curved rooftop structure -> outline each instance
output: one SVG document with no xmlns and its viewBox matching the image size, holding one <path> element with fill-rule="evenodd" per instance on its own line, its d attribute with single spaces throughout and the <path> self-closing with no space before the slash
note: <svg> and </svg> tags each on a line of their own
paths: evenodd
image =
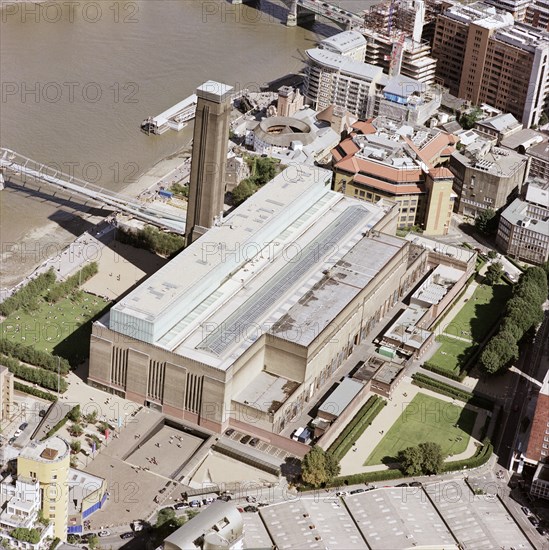
<svg viewBox="0 0 549 550">
<path fill-rule="evenodd" d="M 306 122 L 292 117 L 270 117 L 262 120 L 254 131 L 255 137 L 268 144 L 279 147 L 290 147 L 293 142 L 298 141 L 306 145 L 311 143 L 317 138 L 316 133 L 312 127 Z"/>
</svg>

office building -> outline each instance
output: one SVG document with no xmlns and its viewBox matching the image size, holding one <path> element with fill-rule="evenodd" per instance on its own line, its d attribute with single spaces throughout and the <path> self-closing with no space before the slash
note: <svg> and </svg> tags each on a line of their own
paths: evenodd
<svg viewBox="0 0 549 550">
<path fill-rule="evenodd" d="M 519 22 L 524 20 L 528 6 L 532 3 L 532 0 L 486 0 L 486 4 L 493 6 L 499 10 L 511 13 L 514 19 Z"/>
<path fill-rule="evenodd" d="M 431 55 L 440 61 L 437 65 L 437 78 L 454 95 L 466 99 L 474 105 L 485 103 L 512 114 L 526 127 L 538 123 L 549 94 L 549 35 L 545 32 L 520 23 L 515 23 L 511 13 L 500 11 L 486 3 L 479 2 L 468 5 L 456 4 L 438 16 Z"/>
<path fill-rule="evenodd" d="M 231 97 L 232 87 L 213 81 L 208 81 L 198 88 L 196 94 L 198 98 L 194 126 L 188 208 L 186 220 L 186 244 L 190 244 L 218 222 L 222 218 L 225 192 L 225 174 L 229 133 L 229 123 L 231 108 Z"/>
<path fill-rule="evenodd" d="M 10 416 L 12 412 L 13 399 L 14 385 L 13 374 L 9 371 L 7 367 L 0 365 L 0 420 L 3 421 L 7 420 Z"/>
<path fill-rule="evenodd" d="M 528 163 L 526 157 L 508 149 L 497 147 L 492 140 L 486 140 L 479 138 L 464 146 L 462 142 L 462 148 L 452 154 L 450 158 L 449 167 L 454 176 L 454 190 L 457 195 L 457 211 L 467 217 L 475 218 L 482 212 L 489 209 L 496 211 L 506 205 L 512 198 L 520 193 L 525 178 Z"/>
<path fill-rule="evenodd" d="M 380 115 L 415 124 L 422 124 L 436 112 L 441 103 L 441 93 L 420 81 L 409 78 L 401 74 L 390 76 L 384 73 L 382 67 L 359 62 L 338 54 L 317 48 L 305 51 L 309 61 L 306 69 L 305 94 L 319 112 L 332 105 L 341 108 L 360 119 L 366 119 Z"/>
<path fill-rule="evenodd" d="M 534 465 L 540 462 L 548 462 L 549 452 L 549 373 L 548 371 L 538 394 L 534 414 L 532 420 L 526 448 L 524 455 L 525 459 Z"/>
<path fill-rule="evenodd" d="M 123 299 L 92 325 L 89 383 L 175 417 L 222 433 L 229 424 L 271 440 L 334 375 L 342 363 L 425 271 L 427 253 L 394 236 L 398 209 L 386 200 L 376 204 L 360 202 L 330 190 L 331 171 L 300 165 L 288 167 L 208 232 L 207 237 L 192 244 Z"/>
<path fill-rule="evenodd" d="M 519 260 L 537 264 L 542 264 L 549 260 L 549 183 L 545 180 L 529 180 L 525 199 L 517 198 L 501 213 L 496 242 L 507 254 Z"/>
<path fill-rule="evenodd" d="M 42 441 L 34 441 L 24 448 L 17 459 L 17 471 L 18 475 L 38 482 L 40 486 L 41 502 L 42 515 L 52 523 L 54 536 L 63 541 L 67 539 L 68 505 L 68 481 L 70 465 L 70 451 L 69 444 L 57 435 Z"/>
<path fill-rule="evenodd" d="M 530 165 L 529 176 L 549 180 L 549 141 L 545 141 L 527 149 L 525 153 L 530 159 Z"/>
<path fill-rule="evenodd" d="M 549 31 L 549 0 L 535 0 L 530 2 L 526 9 L 524 21 L 527 24 L 545 31 Z"/>
<path fill-rule="evenodd" d="M 456 137 L 440 130 L 398 124 L 386 119 L 378 118 L 368 122 L 359 122 L 354 125 L 355 131 L 332 151 L 335 172 L 334 189 L 346 195 L 374 203 L 384 198 L 396 201 L 399 207 L 398 227 L 403 228 L 415 225 L 421 226 L 428 235 L 445 235 L 448 231 L 455 195 L 452 190 L 453 177 L 450 171 L 441 164 L 447 163 L 457 141 Z"/>
</svg>

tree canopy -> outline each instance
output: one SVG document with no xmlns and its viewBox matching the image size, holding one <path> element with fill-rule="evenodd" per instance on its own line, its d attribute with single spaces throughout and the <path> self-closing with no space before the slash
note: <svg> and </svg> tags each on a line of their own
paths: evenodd
<svg viewBox="0 0 549 550">
<path fill-rule="evenodd" d="M 302 478 L 304 482 L 314 487 L 318 487 L 329 482 L 340 473 L 340 466 L 336 459 L 332 454 L 325 451 L 320 447 L 316 445 L 304 456 L 301 466 L 302 474 Z"/>
<path fill-rule="evenodd" d="M 401 466 L 401 470 L 406 474 L 410 476 L 435 474 L 441 471 L 445 457 L 439 444 L 432 442 L 421 443 L 417 446 L 412 446 L 402 450 L 398 454 L 397 458 Z"/>
<path fill-rule="evenodd" d="M 502 262 L 494 262 L 489 265 L 486 271 L 485 279 L 488 284 L 493 286 L 500 280 L 504 273 L 504 268 Z"/>
</svg>

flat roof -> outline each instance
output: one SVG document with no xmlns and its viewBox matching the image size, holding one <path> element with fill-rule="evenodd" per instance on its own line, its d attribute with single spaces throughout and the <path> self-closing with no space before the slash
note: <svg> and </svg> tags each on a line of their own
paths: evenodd
<svg viewBox="0 0 549 550">
<path fill-rule="evenodd" d="M 213 80 L 209 80 L 197 88 L 196 95 L 201 98 L 220 103 L 226 99 L 234 90 L 232 86 L 214 81 Z"/>
<path fill-rule="evenodd" d="M 338 549 L 345 550 L 354 548 L 359 549 L 365 548 L 365 542 L 349 513 L 339 498 L 327 494 L 326 498 L 319 498 L 305 496 L 265 507 L 259 509 L 259 513 L 276 547 L 281 550 L 285 549 L 292 550 L 299 548 Z"/>
<path fill-rule="evenodd" d="M 528 201 L 544 207 L 549 209 L 549 181 L 546 181 L 540 178 L 533 178 L 528 180 L 527 181 L 526 200 Z"/>
<path fill-rule="evenodd" d="M 433 333 L 425 329 L 420 328 L 416 326 L 417 323 L 426 312 L 427 308 L 421 307 L 417 305 L 412 305 L 407 308 L 404 311 L 382 336 L 388 338 L 399 341 L 408 346 L 418 349 L 422 346 Z"/>
<path fill-rule="evenodd" d="M 331 37 L 324 39 L 320 42 L 320 47 L 327 47 L 336 51 L 342 54 L 353 50 L 358 47 L 366 47 L 366 39 L 361 33 L 351 30 L 347 30 L 339 33 Z"/>
<path fill-rule="evenodd" d="M 502 212 L 501 216 L 514 226 L 518 226 L 529 231 L 543 235 L 549 236 L 549 209 L 540 206 L 532 205 L 527 202 L 517 198 Z"/>
<path fill-rule="evenodd" d="M 476 252 L 462 247 L 436 241 L 414 233 L 408 233 L 405 238 L 407 240 L 418 246 L 419 246 L 435 253 L 441 254 L 460 261 L 467 263 L 472 259 Z"/>
<path fill-rule="evenodd" d="M 527 154 L 529 154 L 531 149 L 529 148 L 547 140 L 547 136 L 537 131 L 527 128 L 522 129 L 502 139 L 500 143 L 502 147 L 504 147 L 515 150 L 517 148 L 522 145 L 527 149 Z M 549 149 L 547 155 L 549 158 Z"/>
<path fill-rule="evenodd" d="M 329 413 L 337 417 L 341 414 L 356 396 L 365 386 L 361 383 L 348 377 L 344 379 L 326 399 L 319 408 L 318 410 L 324 412 Z"/>
<path fill-rule="evenodd" d="M 220 226 L 211 229 L 113 307 L 101 321 L 114 330 L 224 371 L 262 335 L 268 332 L 303 345 L 318 336 L 317 328 L 322 331 L 361 289 L 350 285 L 367 284 L 385 263 L 407 245 L 405 240 L 385 235 L 365 236 L 390 210 L 391 205 L 364 203 L 329 190 L 332 173 L 315 167 L 299 165 L 287 168 L 223 220 Z M 269 330 L 291 310 L 295 320 L 303 322 L 300 333 L 285 331 L 280 324 L 275 332 Z M 308 299 L 311 291 L 320 299 L 315 305 Z M 333 272 L 329 281 L 324 273 Z M 313 333 L 304 329 L 313 325 Z"/>
<path fill-rule="evenodd" d="M 104 485 L 106 483 L 104 479 L 84 471 L 70 468 L 67 483 L 69 490 L 69 514 L 73 514 L 82 512 L 82 501 L 83 499 L 100 490 Z"/>
<path fill-rule="evenodd" d="M 457 543 L 432 504 L 421 489 L 413 488 L 383 488 L 345 497 L 345 503 L 371 550 L 403 549 L 416 547 L 425 548 L 442 548 L 446 550 L 458 548 Z"/>
<path fill-rule="evenodd" d="M 233 400 L 268 413 L 270 412 L 274 413 L 281 407 L 300 385 L 298 382 L 292 381 L 265 371 L 261 371 L 256 377 L 250 380 L 248 384 Z"/>
<path fill-rule="evenodd" d="M 436 508 L 461 544 L 463 548 L 513 548 L 532 549 L 531 545 L 517 524 L 497 497 L 492 497 L 485 494 L 475 495 L 463 479 L 457 478 L 450 481 L 442 481 L 432 485 L 427 485 L 425 489 Z M 485 490 L 487 485 L 480 485 Z"/>
<path fill-rule="evenodd" d="M 55 462 L 63 460 L 70 451 L 69 445 L 65 440 L 58 436 L 53 436 L 43 441 L 33 441 L 23 448 L 19 456 L 23 458 L 34 460 L 41 462 Z"/>
<path fill-rule="evenodd" d="M 324 49 L 316 48 L 306 50 L 307 56 L 314 61 L 329 68 L 339 71 L 366 81 L 371 82 L 379 78 L 383 75 L 383 69 L 380 67 L 354 60 L 354 59 Z"/>
<path fill-rule="evenodd" d="M 399 364 L 387 361 L 381 367 L 374 375 L 373 379 L 382 383 L 389 385 L 397 378 L 404 368 L 404 366 Z"/>
<path fill-rule="evenodd" d="M 435 269 L 429 276 L 425 282 L 413 293 L 412 298 L 424 302 L 431 304 L 438 304 L 454 285 L 463 275 L 464 271 L 443 265 L 439 265 Z"/>
</svg>

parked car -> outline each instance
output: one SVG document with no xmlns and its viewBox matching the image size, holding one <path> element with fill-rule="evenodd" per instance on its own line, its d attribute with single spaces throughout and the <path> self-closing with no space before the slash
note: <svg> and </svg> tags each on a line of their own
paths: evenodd
<svg viewBox="0 0 549 550">
<path fill-rule="evenodd" d="M 177 510 L 178 510 L 190 507 L 189 506 L 189 504 L 185 502 L 181 502 L 174 505 L 174 509 Z"/>
<path fill-rule="evenodd" d="M 15 437 L 10 438 L 8 442 L 9 445 L 11 445 L 16 441 L 17 437 L 13 436 Z"/>
<path fill-rule="evenodd" d="M 522 506 L 521 509 L 523 513 L 527 516 L 529 516 L 531 515 L 531 511 L 525 506 Z"/>
<path fill-rule="evenodd" d="M 254 447 L 259 443 L 259 439 L 257 438 L 252 438 L 249 443 L 250 446 Z"/>
<path fill-rule="evenodd" d="M 227 430 L 226 429 L 225 434 L 227 436 L 231 436 L 235 431 L 235 430 L 231 428 Z"/>
<path fill-rule="evenodd" d="M 144 527 L 142 523 L 139 521 L 135 521 L 130 524 L 130 525 L 132 529 L 136 532 L 142 531 Z"/>
<path fill-rule="evenodd" d="M 19 430 L 23 431 L 24 430 L 28 427 L 28 423 L 26 422 L 22 423 L 19 427 Z"/>
<path fill-rule="evenodd" d="M 397 488 L 404 487 L 409 487 L 409 484 L 407 483 L 401 483 L 397 485 L 394 487 L 399 487 Z"/>
<path fill-rule="evenodd" d="M 422 483 L 417 481 L 414 481 L 409 484 L 410 487 L 422 487 Z"/>
<path fill-rule="evenodd" d="M 348 495 L 347 491 L 338 491 L 337 493 L 336 491 L 336 496 L 339 497 L 343 497 Z"/>
<path fill-rule="evenodd" d="M 120 536 L 121 539 L 129 539 L 135 537 L 135 533 L 133 532 L 124 532 L 126 533 L 122 533 Z"/>
<path fill-rule="evenodd" d="M 16 438 L 17 438 L 22 434 L 22 430 L 21 429 L 17 429 L 15 432 L 13 437 Z"/>
<path fill-rule="evenodd" d="M 166 491 L 166 487 L 165 487 L 159 490 L 160 495 L 161 494 L 162 494 Z"/>
<path fill-rule="evenodd" d="M 538 526 L 536 529 L 539 534 L 543 536 L 545 536 L 549 533 L 548 532 L 545 528 Z"/>
<path fill-rule="evenodd" d="M 38 414 L 40 418 L 44 417 L 46 414 L 46 410 L 42 409 L 41 409 Z"/>
<path fill-rule="evenodd" d="M 245 435 L 240 439 L 240 443 L 245 444 L 246 444 L 253 438 L 249 435 Z"/>
<path fill-rule="evenodd" d="M 526 518 L 529 520 L 532 525 L 536 528 L 539 526 L 539 521 L 535 516 L 531 515 Z"/>
<path fill-rule="evenodd" d="M 190 507 L 192 508 L 196 508 L 201 506 L 201 502 L 198 500 L 192 500 L 189 504 Z"/>
<path fill-rule="evenodd" d="M 247 496 L 246 499 L 247 502 L 250 503 L 254 503 L 258 500 L 255 497 L 251 496 Z"/>
<path fill-rule="evenodd" d="M 244 507 L 244 511 L 246 512 L 253 513 L 258 512 L 258 508 L 256 506 L 250 505 L 248 505 Z"/>
<path fill-rule="evenodd" d="M 361 493 L 366 492 L 365 489 L 359 488 L 354 490 L 353 490 L 348 494 L 352 495 Z"/>
<path fill-rule="evenodd" d="M 106 537 L 110 535 L 111 534 L 109 530 L 103 530 L 98 533 L 99 538 L 100 537 Z"/>
</svg>

